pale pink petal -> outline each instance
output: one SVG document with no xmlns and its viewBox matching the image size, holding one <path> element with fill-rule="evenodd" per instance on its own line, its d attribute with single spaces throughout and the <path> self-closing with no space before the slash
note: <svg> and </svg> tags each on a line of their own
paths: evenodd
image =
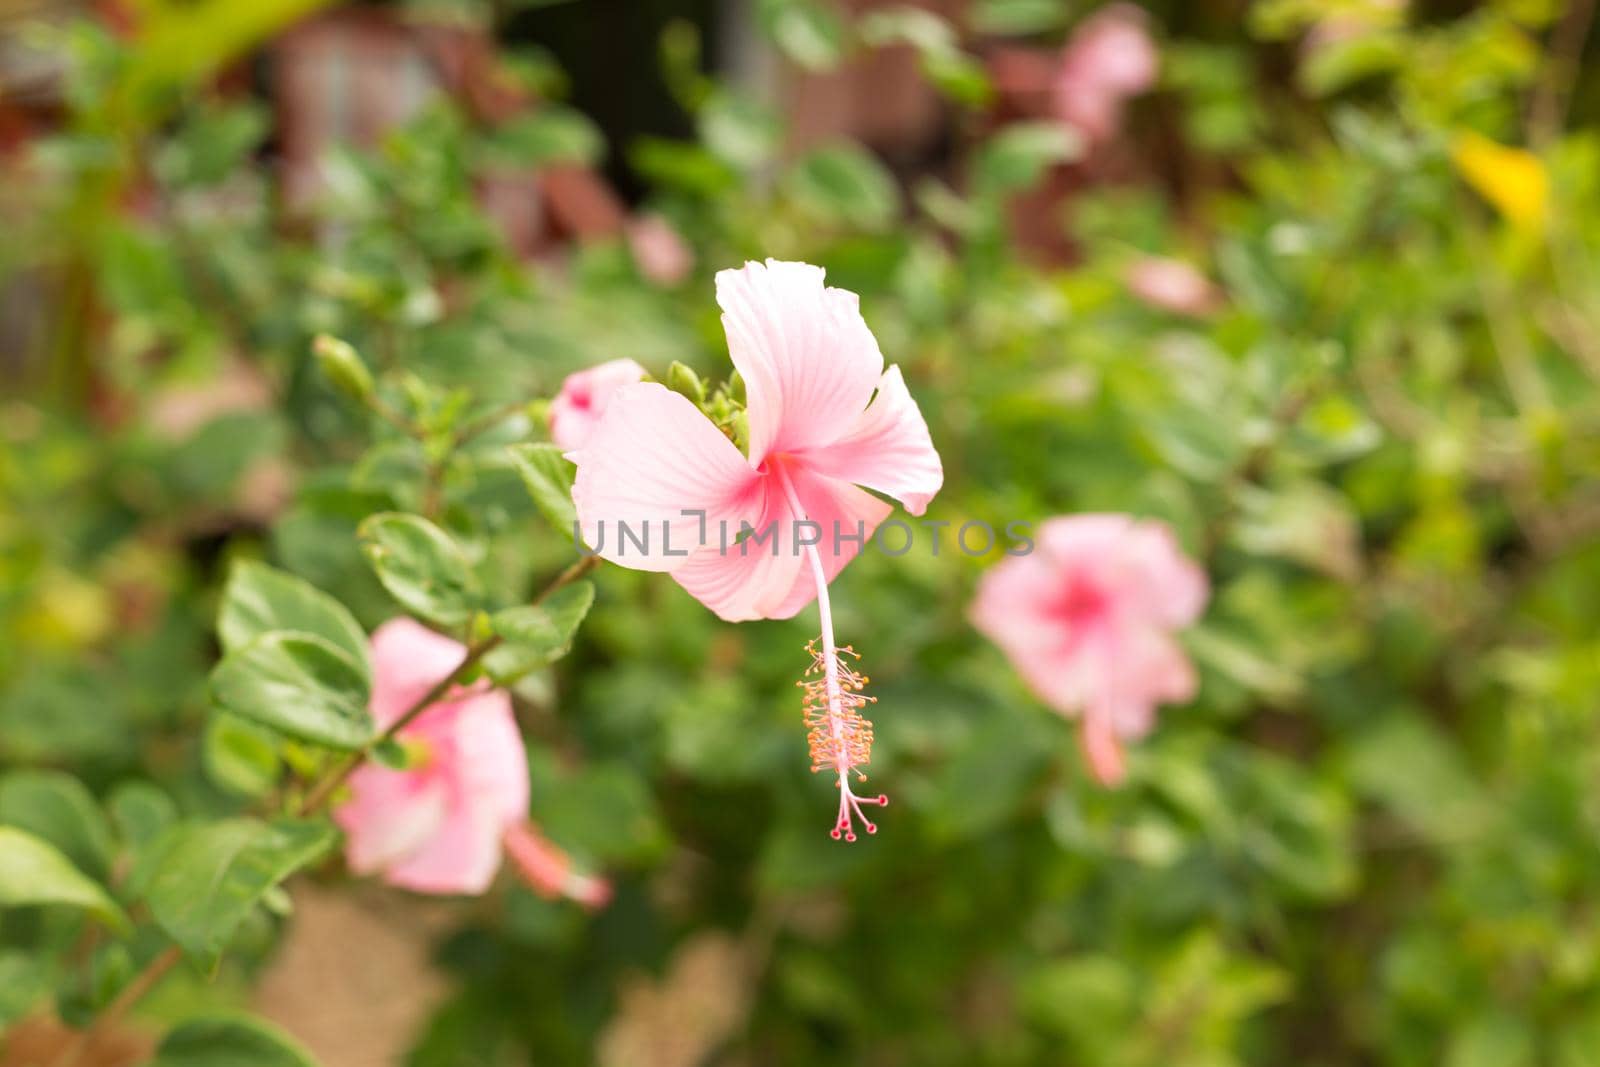
<svg viewBox="0 0 1600 1067">
<path fill-rule="evenodd" d="M 1120 128 L 1125 100 L 1154 86 L 1158 71 L 1159 55 L 1148 31 L 1144 12 L 1131 4 L 1117 3 L 1100 10 L 1077 28 L 1062 54 L 1054 89 L 1056 115 L 1093 141 L 1106 141 Z"/>
<path fill-rule="evenodd" d="M 631 569 L 668 572 L 683 566 L 689 554 L 700 545 L 704 526 L 714 531 L 720 521 L 748 510 L 759 491 L 759 478 L 731 441 L 688 399 L 653 382 L 628 386 L 616 393 L 584 446 L 572 456 L 578 466 L 573 496 L 584 540 L 603 557 Z M 623 526 L 633 533 L 624 538 Z"/>
<path fill-rule="evenodd" d="M 1153 307 L 1181 315 L 1204 316 L 1214 312 L 1221 302 L 1221 295 L 1208 279 L 1189 263 L 1163 257 L 1143 257 L 1129 267 L 1126 278 L 1129 291 L 1140 300 Z"/>
<path fill-rule="evenodd" d="M 444 821 L 422 846 L 388 867 L 384 877 L 390 884 L 417 892 L 439 894 L 478 894 L 488 888 L 501 862 L 501 840 L 505 823 L 492 812 L 482 810 L 469 803 L 454 803 L 448 807 Z"/>
<path fill-rule="evenodd" d="M 794 518 L 777 484 L 765 476 L 758 482 L 759 496 L 752 498 L 749 508 L 727 518 L 725 526 L 713 526 L 708 530 L 710 543 L 672 572 L 673 580 L 722 619 L 737 622 L 769 617 L 787 598 L 803 568 L 803 562 L 793 543 Z M 754 533 L 740 540 L 740 533 L 747 528 Z"/>
<path fill-rule="evenodd" d="M 1087 762 L 1094 777 L 1100 784 L 1108 787 L 1118 785 L 1125 778 L 1126 768 L 1122 742 L 1116 733 L 1111 713 L 1097 706 L 1092 706 L 1084 714 L 1080 737 Z"/>
<path fill-rule="evenodd" d="M 820 474 L 883 492 L 900 500 L 911 514 L 920 516 L 943 483 L 942 461 L 933 446 L 926 422 L 906 387 L 899 366 L 891 366 L 882 376 L 871 405 L 858 415 L 854 425 L 839 439 L 799 454 L 806 467 Z"/>
<path fill-rule="evenodd" d="M 751 262 L 738 270 L 721 270 L 715 279 L 732 361 L 746 384 L 750 463 L 759 466 L 771 452 L 797 451 L 829 443 L 849 430 L 866 404 L 883 370 L 883 358 L 874 337 L 860 314 L 858 298 L 852 292 L 824 287 L 824 270 L 813 265 L 768 260 L 765 265 Z"/>
<path fill-rule="evenodd" d="M 641 273 L 650 281 L 664 287 L 675 286 L 684 280 L 693 269 L 694 257 L 692 249 L 674 226 L 665 218 L 655 213 L 638 216 L 626 226 L 626 235 L 630 250 Z"/>
<path fill-rule="evenodd" d="M 452 768 L 457 788 L 476 805 L 504 823 L 518 821 L 526 816 L 529 803 L 529 773 L 524 745 L 517 727 L 509 695 L 501 689 L 476 695 L 460 702 L 453 726 Z"/>
<path fill-rule="evenodd" d="M 890 506 L 846 481 L 825 478 L 798 467 L 792 473 L 794 487 L 806 519 L 816 525 L 802 534 L 808 541 L 814 533 L 821 536 L 817 548 L 827 580 L 830 584 L 849 562 L 856 557 L 877 528 L 892 511 Z M 815 580 L 807 564 L 796 577 L 786 598 L 764 617 L 780 619 L 793 617 L 816 598 Z"/>
<path fill-rule="evenodd" d="M 358 769 L 349 781 L 350 799 L 337 807 L 332 817 L 346 834 L 345 851 L 350 868 L 359 875 L 372 875 L 417 849 L 438 832 L 445 818 L 446 790 L 442 782 L 407 772 L 397 771 L 369 762 Z"/>
<path fill-rule="evenodd" d="M 1208 599 L 1209 585 L 1204 571 L 1184 553 L 1171 529 L 1163 523 L 1148 520 L 1138 524 L 1137 528 L 1127 539 L 1124 555 L 1129 573 L 1129 592 L 1140 596 L 1149 617 L 1170 628 L 1186 627 L 1200 616 Z"/>
<path fill-rule="evenodd" d="M 1099 10 L 1076 29 L 1062 54 L 1062 77 L 1110 94 L 1129 97 L 1153 88 L 1158 74 L 1159 54 L 1148 30 L 1148 19 L 1143 10 L 1129 3 L 1115 3 Z"/>
<path fill-rule="evenodd" d="M 582 447 L 616 392 L 625 386 L 641 381 L 647 373 L 643 367 L 632 359 L 623 358 L 606 362 L 568 376 L 550 406 L 547 418 L 552 441 L 566 452 Z"/>
<path fill-rule="evenodd" d="M 1003 650 L 1025 682 L 1047 705 L 1064 714 L 1075 714 L 1099 677 L 1087 675 L 1084 658 L 1075 654 L 1084 639 L 1060 623 L 1058 607 L 1063 579 L 1053 562 L 1037 548 L 1033 554 L 1008 558 L 992 566 L 983 576 L 969 614 L 975 627 Z"/>
<path fill-rule="evenodd" d="M 449 675 L 461 662 L 467 652 L 460 643 L 437 633 L 409 618 L 396 618 L 380 626 L 371 637 L 369 654 L 374 680 L 370 709 L 379 727 L 385 727 L 397 719 L 440 680 Z"/>
<path fill-rule="evenodd" d="M 611 885 L 606 880 L 577 872 L 566 852 L 543 836 L 534 826 L 528 823 L 519 823 L 507 829 L 503 842 L 515 868 L 526 882 L 541 895 L 551 898 L 566 897 L 594 910 L 603 907 L 611 900 Z"/>
</svg>

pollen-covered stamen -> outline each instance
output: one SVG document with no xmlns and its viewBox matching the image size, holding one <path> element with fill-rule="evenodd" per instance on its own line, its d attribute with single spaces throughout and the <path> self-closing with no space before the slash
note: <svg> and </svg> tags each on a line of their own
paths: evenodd
<svg viewBox="0 0 1600 1067">
<path fill-rule="evenodd" d="M 849 780 L 852 773 L 862 782 L 867 776 L 858 769 L 869 763 L 873 736 L 871 722 L 861 715 L 861 708 L 875 700 L 860 692 L 869 681 L 845 661 L 835 644 L 826 573 L 815 545 L 802 542 L 815 580 L 821 635 L 806 646 L 813 660 L 799 684 L 804 692 L 804 707 L 813 772 L 829 769 L 837 772 L 840 797 L 838 816 L 830 835 L 836 840 L 856 841 L 854 823 L 858 818 L 869 835 L 878 829 L 863 813 L 863 805 L 887 806 L 887 796 L 863 797 L 854 793 Z M 779 473 L 788 503 L 798 519 L 806 516 L 788 474 L 779 467 Z M 842 649 L 852 662 L 860 658 L 851 648 Z"/>
<path fill-rule="evenodd" d="M 859 782 L 867 779 L 859 768 L 870 762 L 873 728 L 860 709 L 876 700 L 860 692 L 870 680 L 851 665 L 859 656 L 848 646 L 834 651 L 831 658 L 819 648 L 815 638 L 805 647 L 813 660 L 800 683 L 813 772 L 832 770 L 839 774 L 840 803 L 836 823 L 830 834 L 835 840 L 855 841 L 854 821 L 859 819 L 866 833 L 873 834 L 878 829 L 862 810 L 863 805 L 887 806 L 886 795 L 863 797 L 854 793 L 849 780 L 852 773 Z"/>
<path fill-rule="evenodd" d="M 824 653 L 818 649 L 818 640 L 814 639 L 805 646 L 813 660 L 800 684 L 804 692 L 803 705 L 813 770 L 834 769 L 852 770 L 869 762 L 873 737 L 872 723 L 861 715 L 861 709 L 876 699 L 861 692 L 869 679 L 859 673 L 843 658 L 860 659 L 849 645 L 833 652 L 831 673 Z"/>
</svg>

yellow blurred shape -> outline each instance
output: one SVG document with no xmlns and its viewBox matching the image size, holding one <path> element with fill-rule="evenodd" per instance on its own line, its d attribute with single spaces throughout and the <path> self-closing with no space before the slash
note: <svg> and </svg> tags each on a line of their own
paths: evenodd
<svg viewBox="0 0 1600 1067">
<path fill-rule="evenodd" d="M 1549 196 L 1549 178 L 1544 164 L 1536 155 L 1523 149 L 1503 145 L 1474 132 L 1468 131 L 1455 136 L 1451 149 L 1452 158 L 1465 181 L 1515 226 L 1526 231 L 1542 232 L 1545 227 Z"/>
</svg>

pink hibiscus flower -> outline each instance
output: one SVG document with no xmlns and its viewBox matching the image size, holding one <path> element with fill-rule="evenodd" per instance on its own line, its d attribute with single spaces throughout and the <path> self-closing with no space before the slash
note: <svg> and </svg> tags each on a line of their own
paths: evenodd
<svg viewBox="0 0 1600 1067">
<path fill-rule="evenodd" d="M 1115 784 L 1125 775 L 1122 741 L 1143 736 L 1151 729 L 1157 704 L 1190 700 L 1196 688 L 1196 673 L 1172 633 L 1199 617 L 1209 594 L 1205 575 L 1181 550 L 1167 525 L 1115 513 L 1052 518 L 1040 526 L 1033 553 L 1007 558 L 984 574 L 970 614 L 974 625 L 1002 649 L 1028 685 L 1046 703 L 1063 714 L 1082 716 L 1082 741 L 1092 771 L 1103 784 Z"/>
<path fill-rule="evenodd" d="M 1055 109 L 1058 116 L 1093 142 L 1107 141 L 1119 129 L 1126 100 L 1147 91 L 1156 83 L 1159 55 L 1147 29 L 1147 17 L 1142 10 L 1128 3 L 1114 3 L 1095 13 L 1081 24 L 1071 37 L 1061 55 L 1054 86 Z"/>
<path fill-rule="evenodd" d="M 548 426 L 553 442 L 565 451 L 581 447 L 616 392 L 624 386 L 639 382 L 647 373 L 643 367 L 632 359 L 623 358 L 606 362 L 568 376 L 551 404 L 548 414 Z"/>
<path fill-rule="evenodd" d="M 547 843 L 526 821 L 529 798 L 528 763 L 507 693 L 481 685 L 455 689 L 408 724 L 397 737 L 413 758 L 405 770 L 368 762 L 359 767 L 348 781 L 349 797 L 334 810 L 334 819 L 346 834 L 346 858 L 354 873 L 380 876 L 389 884 L 427 894 L 478 894 L 487 888 L 501 864 L 503 846 L 517 856 L 528 852 L 530 841 Z M 462 645 L 404 617 L 386 623 L 373 634 L 369 648 L 375 680 L 369 708 L 380 728 L 392 724 L 458 666 L 467 652 Z M 568 893 L 585 902 L 605 898 L 589 885 L 571 884 L 582 893 Z"/>
<path fill-rule="evenodd" d="M 942 467 L 925 422 L 897 367 L 887 368 L 854 293 L 826 287 L 821 267 L 770 260 L 717 274 L 717 293 L 732 360 L 746 386 L 748 456 L 687 398 L 654 383 L 630 385 L 616 394 L 584 446 L 572 456 L 578 467 L 573 496 L 584 540 L 603 557 L 631 568 L 665 572 L 720 617 L 730 621 L 792 617 L 816 598 L 821 622 L 821 651 L 813 650 L 814 683 L 805 689 L 814 770 L 838 771 L 841 813 L 832 833 L 853 840 L 852 817 L 862 817 L 859 805 L 884 802 L 852 793 L 848 775 L 868 760 L 871 726 L 860 715 L 862 678 L 847 667 L 835 645 L 827 585 L 858 552 L 892 508 L 858 486 L 886 493 L 920 516 L 942 484 Z"/>
<path fill-rule="evenodd" d="M 677 285 L 687 278 L 694 266 L 693 252 L 683 237 L 665 217 L 655 214 L 643 214 L 628 223 L 625 232 L 628 245 L 637 266 L 645 278 L 656 285 L 669 288 Z"/>
</svg>

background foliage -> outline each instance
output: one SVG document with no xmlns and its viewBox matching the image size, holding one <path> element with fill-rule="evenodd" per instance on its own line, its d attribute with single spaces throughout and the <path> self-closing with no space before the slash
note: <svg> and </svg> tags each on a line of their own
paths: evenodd
<svg viewBox="0 0 1600 1067">
<path fill-rule="evenodd" d="M 606 567 L 567 656 L 553 638 L 513 684 L 533 766 L 533 815 L 551 838 L 617 883 L 616 901 L 596 915 L 513 888 L 448 907 L 433 948 L 448 990 L 408 1039 L 411 1063 L 807 1064 L 1600 1064 L 1600 390 L 1600 158 L 1577 65 L 1588 17 L 1539 0 L 1405 7 L 1260 0 L 1231 21 L 1168 16 L 1160 88 L 1135 107 L 1130 136 L 1163 164 L 1143 180 L 1098 185 L 1072 200 L 1073 266 L 1039 266 L 1016 249 L 1006 204 L 1083 147 L 1046 124 L 997 124 L 977 34 L 1058 42 L 1083 12 L 1045 0 L 976 2 L 964 27 L 896 9 L 857 19 L 813 0 L 762 0 L 759 21 L 789 61 L 819 69 L 888 41 L 912 40 L 962 132 L 950 171 L 903 180 L 856 144 L 786 152 L 779 114 L 708 77 L 683 25 L 662 39 L 666 75 L 697 136 L 607 145 L 576 108 L 551 107 L 511 128 L 485 128 L 442 102 L 372 152 L 340 154 L 312 218 L 288 219 L 260 150 L 270 123 L 258 105 L 209 90 L 209 76 L 307 6 L 211 2 L 164 6 L 135 36 L 78 21 L 41 42 L 68 63 L 68 120 L 7 172 L 0 268 L 56 280 L 46 359 L 0 408 L 0 1026 L 49 1010 L 82 1027 L 175 943 L 186 954 L 137 1013 L 166 1029 L 157 1064 L 209 1063 L 197 1049 L 238 1046 L 240 1064 L 303 1062 L 274 1032 L 231 1015 L 293 925 L 297 894 L 347 885 L 327 822 L 296 816 L 310 782 L 370 736 L 361 631 L 408 612 L 458 633 L 534 594 L 574 558 L 568 534 L 535 506 L 510 447 L 544 440 L 541 407 L 568 371 L 625 354 L 660 375 L 677 359 L 716 379 L 728 370 L 709 277 L 750 257 L 808 259 L 850 290 L 924 410 L 948 472 L 929 517 L 953 524 L 1115 509 L 1169 520 L 1213 578 L 1213 605 L 1186 641 L 1204 677 L 1193 705 L 1168 709 L 1115 792 L 1087 778 L 1070 726 L 1039 705 L 964 618 L 983 561 L 952 551 L 863 556 L 834 586 L 840 628 L 867 656 L 879 701 L 874 782 L 895 797 L 876 839 L 848 849 L 826 837 L 830 795 L 807 771 L 794 684 L 813 619 L 725 626 L 665 579 Z M 690 278 L 653 285 L 621 244 L 587 244 L 554 262 L 519 261 L 477 207 L 474 177 L 486 159 L 550 166 L 618 152 L 695 252 Z M 1136 300 L 1125 273 L 1144 254 L 1185 257 L 1214 278 L 1226 300 L 1210 317 L 1174 316 Z M 346 338 L 363 375 L 312 355 L 318 333 Z M 235 383 L 253 402 L 191 412 L 219 383 Z M 316 663 L 289 701 L 258 687 Z M 1574 77 L 1578 122 L 1560 121 Z"/>
</svg>

